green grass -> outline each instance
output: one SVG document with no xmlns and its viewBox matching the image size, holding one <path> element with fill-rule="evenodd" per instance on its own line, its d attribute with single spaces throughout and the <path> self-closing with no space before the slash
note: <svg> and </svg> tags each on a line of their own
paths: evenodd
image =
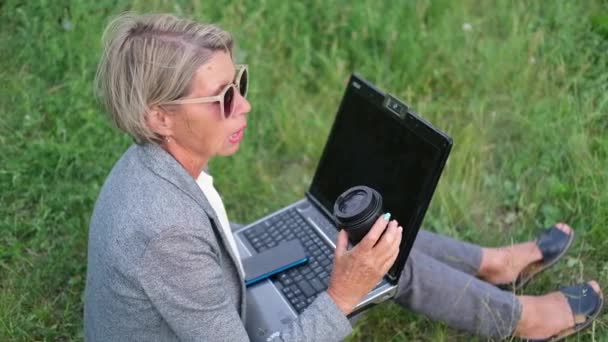
<svg viewBox="0 0 608 342">
<path fill-rule="evenodd" d="M 202 1 L 28 1 L 4 0 L 0 6 L 0 340 L 82 340 L 82 294 L 84 287 L 88 222 L 96 196 L 110 168 L 131 141 L 111 127 L 92 94 L 92 80 L 100 50 L 100 36 L 108 17 L 125 10 L 168 11 L 219 24 L 234 33 L 238 44 L 238 60 L 250 64 L 252 109 L 247 137 L 237 156 L 212 161 L 212 169 L 232 220 L 245 223 L 298 198 L 307 189 L 349 75 L 354 70 L 412 105 L 421 115 L 450 134 L 456 143 L 424 223 L 427 228 L 459 238 L 494 245 L 529 239 L 542 227 L 561 219 L 574 225 L 578 239 L 567 259 L 535 281 L 526 293 L 541 294 L 563 285 L 595 278 L 608 289 L 608 5 L 602 1 L 332 1 L 246 1 L 230 4 Z M 401 341 L 469 341 L 473 337 L 389 304 L 374 308 L 357 326 L 352 340 Z M 592 328 L 571 341 L 608 341 L 608 317 L 605 313 Z"/>
</svg>

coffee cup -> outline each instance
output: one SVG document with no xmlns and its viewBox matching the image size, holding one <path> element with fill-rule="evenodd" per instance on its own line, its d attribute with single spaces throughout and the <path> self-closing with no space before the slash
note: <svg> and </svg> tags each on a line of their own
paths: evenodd
<svg viewBox="0 0 608 342">
<path fill-rule="evenodd" d="M 367 233 L 383 212 L 383 199 L 379 192 L 372 188 L 365 186 L 355 186 L 342 193 L 335 201 L 333 210 L 339 229 L 345 229 L 352 244 L 357 244 Z"/>
</svg>

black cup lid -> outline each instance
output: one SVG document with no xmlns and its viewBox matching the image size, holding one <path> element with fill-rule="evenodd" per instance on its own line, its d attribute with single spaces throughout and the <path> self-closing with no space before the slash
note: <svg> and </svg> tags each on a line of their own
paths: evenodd
<svg viewBox="0 0 608 342">
<path fill-rule="evenodd" d="M 366 186 L 357 186 L 349 189 L 340 195 L 336 200 L 334 206 L 334 214 L 338 220 L 345 224 L 357 222 L 367 217 L 370 211 L 372 211 L 378 199 L 375 195 L 376 191 Z"/>
</svg>

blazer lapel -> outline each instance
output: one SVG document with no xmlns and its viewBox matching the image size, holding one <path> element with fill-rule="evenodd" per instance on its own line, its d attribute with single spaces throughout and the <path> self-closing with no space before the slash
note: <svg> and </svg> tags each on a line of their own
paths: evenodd
<svg viewBox="0 0 608 342">
<path fill-rule="evenodd" d="M 175 159 L 166 151 L 156 144 L 147 143 L 149 144 L 134 145 L 138 150 L 138 154 L 143 163 L 154 173 L 173 184 L 196 202 L 207 214 L 217 234 L 222 238 L 222 242 L 228 252 L 241 280 L 241 316 L 244 321 L 245 313 L 245 293 L 244 276 L 236 256 L 229 243 L 223 229 L 219 229 L 220 222 L 216 214 L 196 182 L 187 172 L 179 162 Z"/>
</svg>

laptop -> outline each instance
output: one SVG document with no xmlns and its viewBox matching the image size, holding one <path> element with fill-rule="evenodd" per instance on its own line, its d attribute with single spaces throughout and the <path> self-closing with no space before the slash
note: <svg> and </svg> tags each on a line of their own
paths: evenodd
<svg viewBox="0 0 608 342">
<path fill-rule="evenodd" d="M 451 149 L 452 139 L 418 116 L 407 104 L 384 92 L 354 73 L 350 79 L 310 187 L 303 198 L 234 232 L 236 242 L 242 259 L 251 256 L 290 240 L 298 238 L 310 256 L 308 263 L 288 270 L 247 288 L 246 328 L 252 341 L 265 341 L 272 334 L 296 318 L 314 299 L 318 294 L 327 289 L 338 230 L 332 212 L 335 199 L 348 188 L 359 185 L 366 185 L 380 192 L 383 196 L 385 212 L 389 212 L 404 228 L 399 254 L 394 264 L 384 278 L 355 308 L 350 317 L 395 296 L 397 282 L 413 244 Z"/>
</svg>

